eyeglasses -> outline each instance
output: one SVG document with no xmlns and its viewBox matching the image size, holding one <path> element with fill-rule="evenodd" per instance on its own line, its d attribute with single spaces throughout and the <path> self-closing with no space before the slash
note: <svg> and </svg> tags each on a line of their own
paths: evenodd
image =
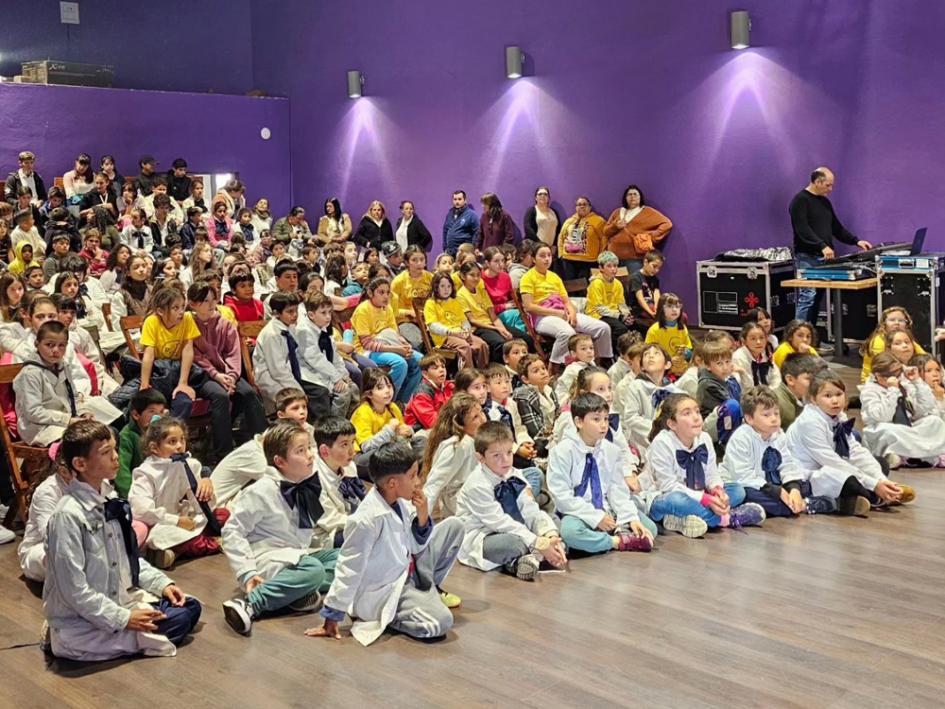
<svg viewBox="0 0 945 709">
<path fill-rule="evenodd" d="M 549 196 L 549 193 L 547 192 L 542 191 L 537 193 L 536 192 L 536 196 Z"/>
<path fill-rule="evenodd" d="M 577 202 L 576 204 L 575 202 L 575 207 L 586 207 L 590 206 L 589 203 L 585 202 Z"/>
</svg>

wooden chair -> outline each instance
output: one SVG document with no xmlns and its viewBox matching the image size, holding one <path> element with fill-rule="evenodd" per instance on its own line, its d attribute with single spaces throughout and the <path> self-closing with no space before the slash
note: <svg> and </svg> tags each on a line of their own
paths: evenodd
<svg viewBox="0 0 945 709">
<path fill-rule="evenodd" d="M 104 302 L 101 307 L 101 311 L 105 320 L 107 330 L 110 332 L 113 332 L 112 314 L 112 306 L 110 302 Z"/>
<path fill-rule="evenodd" d="M 266 324 L 266 320 L 259 320 L 255 321 L 238 322 L 238 331 L 242 358 L 245 376 L 250 385 L 259 392 L 259 388 L 256 382 L 253 369 L 251 353 L 249 347 L 249 341 L 257 338 Z"/>
<path fill-rule="evenodd" d="M 563 281 L 565 289 L 569 296 L 571 295 L 582 296 L 586 295 L 586 293 L 588 286 L 588 279 L 584 278 L 576 279 L 565 281 Z"/>
<path fill-rule="evenodd" d="M 130 315 L 121 317 L 119 321 L 122 332 L 130 355 L 136 359 L 141 360 L 141 355 L 134 341 L 134 339 L 131 335 L 131 331 L 136 330 L 140 330 L 144 320 L 143 316 Z"/>
<path fill-rule="evenodd" d="M 11 475 L 15 496 L 16 504 L 11 506 L 3 523 L 7 528 L 17 514 L 24 523 L 27 519 L 30 501 L 36 486 L 40 481 L 41 474 L 49 463 L 48 448 L 30 445 L 14 440 L 6 422 L 2 402 L 0 402 L 0 436 L 2 440 L 4 452 Z M 5 385 L 10 388 L 12 401 L 12 382 L 22 368 L 22 364 L 0 365 L 0 385 Z"/>
<path fill-rule="evenodd" d="M 541 359 L 547 364 L 549 360 L 550 347 L 553 346 L 553 341 L 535 330 L 530 316 L 524 309 L 519 291 L 513 288 L 512 293 L 513 301 L 521 316 L 526 328 L 527 333 L 534 342 L 536 352 Z M 549 344 L 549 352 L 545 352 L 545 344 Z"/>
<path fill-rule="evenodd" d="M 424 311 L 425 303 L 430 298 L 424 297 L 412 298 L 412 304 L 416 320 L 416 324 L 421 332 L 425 348 L 427 353 L 441 355 L 446 361 L 448 366 L 458 360 L 458 352 L 444 347 L 437 347 L 434 345 L 425 320 Z"/>
</svg>

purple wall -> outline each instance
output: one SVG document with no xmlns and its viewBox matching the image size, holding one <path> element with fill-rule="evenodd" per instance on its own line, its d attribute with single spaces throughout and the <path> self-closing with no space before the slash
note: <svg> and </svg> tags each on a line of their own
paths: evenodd
<svg viewBox="0 0 945 709">
<path fill-rule="evenodd" d="M 252 88 L 252 30 L 250 22 L 250 0 L 162 0 L 158 2 L 129 2 L 125 0 L 81 0 L 79 25 L 65 25 L 60 22 L 59 3 L 53 0 L 7 3 L 0 26 L 0 74 L 11 76 L 20 73 L 20 62 L 42 59 L 51 59 L 114 66 L 114 87 L 243 94 Z"/>
<path fill-rule="evenodd" d="M 431 4 L 358 1 L 328 6 L 302 1 L 253 0 L 254 84 L 291 99 L 294 199 L 319 212 L 323 197 L 335 193 L 355 219 L 378 197 L 394 212 L 400 199 L 411 198 L 433 233 L 438 233 L 453 188 L 464 188 L 475 202 L 484 191 L 495 190 L 518 221 L 531 201 L 535 185 L 546 182 L 557 201 L 570 207 L 576 194 L 586 193 L 605 217 L 614 208 L 626 183 L 639 182 L 650 201 L 677 224 L 665 248 L 669 257 L 664 283 L 678 291 L 695 313 L 694 262 L 726 248 L 790 243 L 786 206 L 814 166 L 825 162 L 837 173 L 834 202 L 843 221 L 862 237 L 875 240 L 906 240 L 917 225 L 929 225 L 932 248 L 945 247 L 945 190 L 939 169 L 945 152 L 945 106 L 939 97 L 945 76 L 945 5 L 934 0 L 811 0 L 807 2 L 695 0 L 669 0 L 659 3 L 606 0 L 580 5 L 562 0 L 484 0 L 475 6 L 451 0 Z M 739 53 L 728 48 L 728 11 L 744 7 L 751 11 L 753 48 Z M 504 79 L 504 45 L 519 44 L 528 55 L 527 78 L 515 82 Z M 344 73 L 359 68 L 366 76 L 365 99 L 347 100 Z"/>
<path fill-rule="evenodd" d="M 90 153 L 96 166 L 102 153 L 115 155 L 119 170 L 126 175 L 138 174 L 137 162 L 142 154 L 152 153 L 159 162 L 158 171 L 167 171 L 175 157 L 186 157 L 192 172 L 217 173 L 236 171 L 247 186 L 247 201 L 268 196 L 274 213 L 281 214 L 288 210 L 291 190 L 289 101 L 283 99 L 108 89 L 2 84 L 0 88 L 0 178 L 17 168 L 16 157 L 21 149 L 31 149 L 37 156 L 37 170 L 51 187 L 54 178 L 73 168 L 74 157 L 80 152 Z M 269 127 L 272 137 L 266 142 L 260 136 L 260 128 Z"/>
</svg>

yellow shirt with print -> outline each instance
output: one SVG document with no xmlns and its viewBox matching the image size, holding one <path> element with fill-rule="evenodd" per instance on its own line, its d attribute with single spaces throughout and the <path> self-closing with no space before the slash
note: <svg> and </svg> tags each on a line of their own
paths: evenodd
<svg viewBox="0 0 945 709">
<path fill-rule="evenodd" d="M 460 302 L 468 314 L 468 318 L 475 327 L 489 327 L 493 325 L 493 321 L 489 318 L 488 309 L 494 308 L 491 298 L 481 282 L 478 289 L 474 292 L 469 291 L 464 285 L 457 293 L 457 298 Z"/>
<path fill-rule="evenodd" d="M 431 298 L 425 303 L 424 312 L 424 319 L 428 326 L 432 323 L 438 323 L 450 329 L 460 329 L 467 318 L 464 306 L 455 298 L 451 298 L 444 301 Z M 440 347 L 445 340 L 447 336 L 437 334 L 431 331 L 430 336 L 435 346 Z"/>
<path fill-rule="evenodd" d="M 140 341 L 141 347 L 152 347 L 155 351 L 155 359 L 179 360 L 186 342 L 194 340 L 200 337 L 200 332 L 197 326 L 192 313 L 186 311 L 180 323 L 170 329 L 166 327 L 158 315 L 152 314 L 146 317 L 142 327 Z"/>
<path fill-rule="evenodd" d="M 398 305 L 395 314 L 398 322 L 405 322 L 414 314 L 413 305 L 413 298 L 430 297 L 432 282 L 432 273 L 424 270 L 419 277 L 415 279 L 410 277 L 409 271 L 405 270 L 394 278 L 391 285 L 392 294 L 396 296 Z"/>
<path fill-rule="evenodd" d="M 548 296 L 558 293 L 564 300 L 568 297 L 562 279 L 549 269 L 543 276 L 533 267 L 522 277 L 519 288 L 521 294 L 531 294 L 535 304 L 541 304 Z"/>
<path fill-rule="evenodd" d="M 398 330 L 392 307 L 379 308 L 373 305 L 370 300 L 366 300 L 357 306 L 351 318 L 351 323 L 355 333 L 355 345 L 358 353 L 365 353 L 361 338 L 363 336 L 375 336 L 385 329 Z"/>
</svg>

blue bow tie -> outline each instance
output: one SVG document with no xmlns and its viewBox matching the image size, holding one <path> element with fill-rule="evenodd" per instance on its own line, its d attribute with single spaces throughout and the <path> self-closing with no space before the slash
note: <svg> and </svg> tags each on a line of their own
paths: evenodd
<svg viewBox="0 0 945 709">
<path fill-rule="evenodd" d="M 174 462 L 182 463 L 191 491 L 196 495 L 198 485 L 198 481 L 189 464 L 189 454 L 185 452 L 171 455 L 170 459 Z M 222 530 L 208 502 L 198 500 L 198 504 L 207 521 L 207 525 L 206 529 L 209 530 L 212 536 L 220 536 Z"/>
<path fill-rule="evenodd" d="M 672 391 L 666 388 L 659 388 L 654 391 L 651 396 L 651 399 L 654 409 L 657 409 L 660 405 L 666 398 L 672 394 Z"/>
<path fill-rule="evenodd" d="M 780 473 L 780 469 L 782 462 L 782 454 L 776 449 L 769 446 L 764 452 L 761 463 L 761 466 L 764 473 L 765 479 L 768 484 L 780 486 L 782 483 Z"/>
<path fill-rule="evenodd" d="M 686 471 L 686 481 L 687 487 L 693 490 L 701 490 L 705 489 L 705 466 L 708 460 L 708 453 L 706 445 L 703 443 L 690 452 L 683 449 L 676 449 L 676 457 L 677 463 Z"/>
<path fill-rule="evenodd" d="M 595 459 L 592 453 L 586 453 L 585 466 L 581 481 L 574 490 L 575 496 L 583 498 L 590 486 L 592 503 L 595 508 L 601 510 L 603 509 L 603 496 L 598 467 Z"/>
<path fill-rule="evenodd" d="M 366 490 L 363 482 L 359 477 L 343 476 L 339 486 L 339 491 L 343 499 L 350 504 L 352 508 L 352 513 L 356 509 L 361 500 L 366 496 Z"/>
<path fill-rule="evenodd" d="M 104 514 L 106 522 L 114 520 L 119 522 L 123 540 L 130 567 L 133 586 L 138 586 L 140 569 L 138 547 L 136 537 L 132 529 L 132 515 L 130 505 L 127 500 L 115 497 L 106 500 L 104 506 Z"/>
<path fill-rule="evenodd" d="M 905 395 L 904 394 L 899 396 L 892 422 L 896 424 L 912 427 L 912 408 Z"/>
<path fill-rule="evenodd" d="M 299 509 L 299 527 L 305 529 L 312 529 L 324 511 L 320 502 L 321 486 L 317 475 L 312 475 L 299 483 L 293 483 L 286 481 L 280 481 L 280 492 L 291 509 Z"/>
<path fill-rule="evenodd" d="M 856 419 L 851 418 L 844 422 L 835 424 L 833 430 L 834 451 L 843 458 L 848 459 L 850 455 L 849 437 L 852 433 Z"/>
<path fill-rule="evenodd" d="M 726 385 L 730 398 L 740 402 L 742 391 L 740 383 L 733 377 L 729 377 L 726 381 Z"/>
<path fill-rule="evenodd" d="M 504 512 L 520 523 L 524 524 L 524 519 L 518 505 L 518 499 L 522 492 L 528 486 L 525 481 L 517 477 L 510 477 L 497 484 L 494 489 L 494 494 L 496 501 L 498 501 Z"/>
<path fill-rule="evenodd" d="M 620 417 L 619 413 L 610 413 L 608 416 L 608 430 L 606 436 L 606 440 L 613 442 L 615 433 L 618 429 L 620 425 Z"/>
</svg>

